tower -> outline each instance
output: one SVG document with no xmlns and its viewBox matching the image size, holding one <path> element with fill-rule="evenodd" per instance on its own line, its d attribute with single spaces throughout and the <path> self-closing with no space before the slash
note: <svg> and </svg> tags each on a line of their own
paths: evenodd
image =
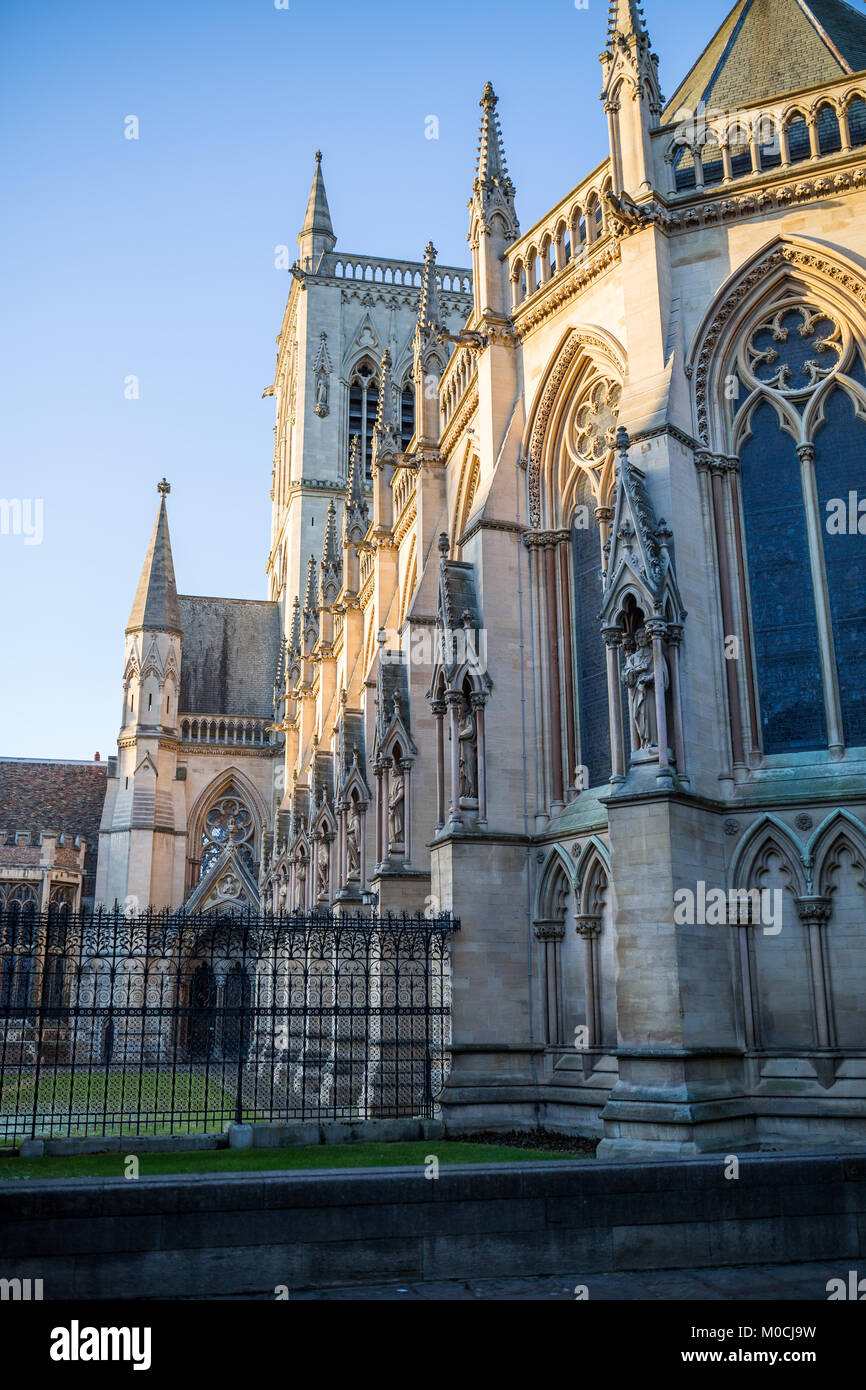
<svg viewBox="0 0 866 1390">
<path fill-rule="evenodd" d="M 500 124 L 496 109 L 498 100 L 491 83 L 487 81 L 481 99 L 482 117 L 475 176 L 470 204 L 470 228 L 468 237 L 473 257 L 474 317 L 477 323 L 487 319 L 504 320 L 509 310 L 508 267 L 503 254 L 520 233 L 515 208 L 515 188 L 508 174 Z"/>
<path fill-rule="evenodd" d="M 663 101 L 659 84 L 657 56 L 653 53 L 641 7 L 636 0 L 610 0 L 607 46 L 601 55 L 604 77 L 602 99 L 608 119 L 611 150 L 611 166 L 614 194 L 626 193 L 640 201 L 649 197 L 653 189 L 653 164 L 651 130 L 659 124 Z"/>
<path fill-rule="evenodd" d="M 183 638 L 180 607 L 176 587 L 166 504 L 170 486 L 164 478 L 158 485 L 159 509 L 126 629 L 122 719 L 115 776 L 109 778 L 100 834 L 100 852 L 96 899 L 110 906 L 116 901 L 136 900 L 130 906 L 168 907 L 184 900 L 185 822 L 181 784 L 177 783 L 178 710 Z"/>
</svg>

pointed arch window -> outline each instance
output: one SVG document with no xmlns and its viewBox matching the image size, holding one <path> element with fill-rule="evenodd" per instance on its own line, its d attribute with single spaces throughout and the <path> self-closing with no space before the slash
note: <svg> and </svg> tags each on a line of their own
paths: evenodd
<svg viewBox="0 0 866 1390">
<path fill-rule="evenodd" d="M 852 331 L 840 317 L 813 302 L 790 297 L 769 314 L 765 309 L 744 334 L 737 351 L 737 378 L 746 397 L 732 423 L 739 448 L 742 523 L 763 752 L 780 754 L 827 748 L 838 756 L 846 746 L 866 747 L 866 651 L 862 639 L 866 616 L 866 371 Z"/>
<path fill-rule="evenodd" d="M 861 97 L 857 96 L 850 103 L 847 110 L 849 132 L 852 147 L 859 147 L 866 144 L 866 101 Z"/>
<path fill-rule="evenodd" d="M 349 385 L 349 445 L 355 436 L 360 439 L 363 451 L 365 477 L 370 478 L 372 474 L 372 453 L 373 437 L 379 397 L 379 384 L 375 366 L 367 359 L 363 359 L 353 371 Z"/>
<path fill-rule="evenodd" d="M 401 438 L 402 449 L 406 451 L 415 431 L 415 397 L 414 384 L 410 373 L 406 379 L 402 389 L 400 402 Z"/>
</svg>

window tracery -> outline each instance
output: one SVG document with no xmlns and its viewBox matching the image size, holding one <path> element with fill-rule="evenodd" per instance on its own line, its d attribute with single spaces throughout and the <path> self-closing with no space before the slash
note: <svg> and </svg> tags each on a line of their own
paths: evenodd
<svg viewBox="0 0 866 1390">
<path fill-rule="evenodd" d="M 207 812 L 202 830 L 202 848 L 200 877 L 204 878 L 211 870 L 224 849 L 231 845 L 237 847 L 251 871 L 254 866 L 253 854 L 255 830 L 255 822 L 251 812 L 240 797 L 231 793 L 218 799 Z"/>
</svg>

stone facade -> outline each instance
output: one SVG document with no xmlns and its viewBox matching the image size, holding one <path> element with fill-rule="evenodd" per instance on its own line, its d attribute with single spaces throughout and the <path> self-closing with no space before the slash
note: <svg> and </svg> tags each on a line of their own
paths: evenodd
<svg viewBox="0 0 866 1390">
<path fill-rule="evenodd" d="M 866 737 L 862 715 L 866 453 L 866 20 L 840 1 L 742 0 L 667 107 L 645 23 L 632 0 L 612 0 L 602 70 L 611 155 L 522 233 L 491 85 L 482 94 L 481 138 L 470 207 L 471 270 L 438 266 L 432 243 L 418 264 L 338 252 L 318 160 L 277 348 L 269 601 L 256 605 L 176 596 L 164 497 L 127 634 L 124 722 L 103 816 L 98 897 L 219 908 L 254 901 L 274 910 L 354 907 L 376 894 L 380 910 L 451 909 L 462 923 L 453 950 L 454 1063 L 442 1106 L 450 1130 L 541 1124 L 601 1136 L 606 1154 L 676 1153 L 853 1137 L 866 1133 L 866 1038 L 856 1005 L 866 983 Z"/>
</svg>

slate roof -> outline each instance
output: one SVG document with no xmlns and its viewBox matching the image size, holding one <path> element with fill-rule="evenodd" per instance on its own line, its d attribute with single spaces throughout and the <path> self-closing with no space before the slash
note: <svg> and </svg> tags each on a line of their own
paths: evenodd
<svg viewBox="0 0 866 1390">
<path fill-rule="evenodd" d="M 178 600 L 183 638 L 180 697 L 181 712 L 256 717 L 273 717 L 274 686 L 277 674 L 281 640 L 279 606 L 276 602 L 180 595 Z"/>
<path fill-rule="evenodd" d="M 661 123 L 674 124 L 677 111 L 684 107 L 695 112 L 703 101 L 708 109 L 728 110 L 841 78 L 847 73 L 866 69 L 866 16 L 841 0 L 739 0 L 666 106 Z"/>
<path fill-rule="evenodd" d="M 30 831 L 31 845 L 36 845 L 40 833 L 50 831 L 62 833 L 71 841 L 78 834 L 86 839 L 83 897 L 93 897 L 100 821 L 106 789 L 107 763 L 17 758 L 0 758 L 0 828 L 10 836 L 17 831 Z M 16 862 L 14 850 L 7 858 L 9 862 Z"/>
</svg>

